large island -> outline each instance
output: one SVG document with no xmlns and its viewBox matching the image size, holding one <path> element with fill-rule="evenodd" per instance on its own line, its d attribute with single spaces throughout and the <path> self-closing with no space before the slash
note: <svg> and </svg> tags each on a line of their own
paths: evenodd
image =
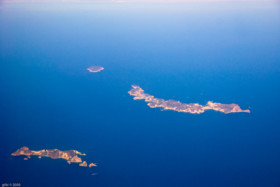
<svg viewBox="0 0 280 187">
<path fill-rule="evenodd" d="M 24 155 L 28 157 L 23 159 L 26 160 L 28 159 L 26 158 L 30 158 L 31 155 L 37 155 L 40 157 L 38 158 L 45 157 L 49 157 L 53 159 L 57 159 L 59 158 L 67 160 L 67 161 L 70 165 L 72 162 L 75 163 L 81 163 L 80 166 L 87 167 L 87 163 L 84 161 L 83 163 L 82 160 L 78 155 L 86 155 L 79 152 L 80 151 L 73 150 L 61 151 L 57 149 L 53 149 L 45 150 L 45 149 L 37 151 L 30 150 L 29 148 L 24 146 L 25 147 L 23 147 L 19 149 L 15 152 L 10 155 L 15 156 L 19 156 Z M 96 166 L 96 164 L 91 163 L 90 165 L 92 166 Z"/>
<path fill-rule="evenodd" d="M 206 110 L 213 110 L 225 113 L 226 114 L 230 113 L 243 112 L 250 113 L 250 110 L 243 110 L 236 104 L 229 104 L 213 103 L 212 101 L 208 101 L 206 106 L 204 106 L 197 103 L 193 103 L 187 104 L 179 102 L 181 101 L 170 100 L 166 100 L 162 99 L 154 98 L 154 96 L 147 94 L 145 94 L 143 89 L 136 85 L 132 85 L 133 89 L 131 89 L 128 93 L 133 96 L 134 96 L 133 100 L 139 100 L 144 99 L 146 103 L 147 102 L 148 102 L 148 106 L 152 108 L 160 107 L 164 109 L 165 110 L 172 110 L 180 112 L 190 113 L 194 114 L 198 114 L 202 113 Z"/>
</svg>

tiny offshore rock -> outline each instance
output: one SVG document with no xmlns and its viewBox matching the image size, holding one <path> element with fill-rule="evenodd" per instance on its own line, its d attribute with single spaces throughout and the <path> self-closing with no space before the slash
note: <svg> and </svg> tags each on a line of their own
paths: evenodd
<svg viewBox="0 0 280 187">
<path fill-rule="evenodd" d="M 104 70 L 104 68 L 100 66 L 92 66 L 86 69 L 88 70 L 88 71 L 93 73 L 100 72 L 102 70 Z"/>
</svg>

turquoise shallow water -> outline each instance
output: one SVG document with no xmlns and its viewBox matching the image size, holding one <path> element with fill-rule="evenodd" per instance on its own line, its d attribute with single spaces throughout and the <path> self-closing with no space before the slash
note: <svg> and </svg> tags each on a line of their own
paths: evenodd
<svg viewBox="0 0 280 187">
<path fill-rule="evenodd" d="M 20 183 L 24 186 L 139 186 L 230 186 L 248 187 L 279 186 L 280 161 L 279 120 L 279 59 L 280 39 L 278 34 L 280 30 L 280 14 L 276 4 L 220 3 L 213 5 L 203 4 L 92 4 L 85 6 L 74 4 L 21 5 L 16 4 L 7 9 L 0 10 L 0 23 L 5 26 L 0 28 L 1 51 L 0 75 L 1 163 L 1 183 Z M 197 115 L 188 114 L 149 108 L 144 101 L 136 101 L 127 93 L 133 84 L 139 85 L 147 93 L 159 98 L 178 100 L 185 103 L 198 103 L 205 104 L 208 100 L 227 104 L 235 103 L 240 105 L 242 109 L 250 109 L 251 113 L 226 114 L 210 111 Z M 98 162 L 98 168 L 82 168 L 75 164 L 68 165 L 66 161 L 44 158 L 40 160 L 35 157 L 27 161 L 23 161 L 23 157 L 11 157 L 10 154 L 23 146 L 27 146 L 34 150 L 57 148 L 61 150 L 75 149 L 88 155 L 82 158 L 88 162 Z M 98 73 L 90 73 L 85 69 L 92 65 L 104 66 L 104 70 Z"/>
</svg>

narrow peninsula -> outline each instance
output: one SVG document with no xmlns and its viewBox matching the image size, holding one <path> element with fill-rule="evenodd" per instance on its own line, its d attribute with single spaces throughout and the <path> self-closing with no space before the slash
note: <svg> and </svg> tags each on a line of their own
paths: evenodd
<svg viewBox="0 0 280 187">
<path fill-rule="evenodd" d="M 100 66 L 92 66 L 86 69 L 90 72 L 96 73 L 94 72 L 101 72 L 99 71 L 104 70 L 104 68 Z"/>
<path fill-rule="evenodd" d="M 53 159 L 57 159 L 59 158 L 67 160 L 67 161 L 70 165 L 72 162 L 75 163 L 81 163 L 78 165 L 85 167 L 87 167 L 87 162 L 85 161 L 82 162 L 82 159 L 77 155 L 85 155 L 87 154 L 83 154 L 78 151 L 74 150 L 61 151 L 57 149 L 53 149 L 45 150 L 45 149 L 37 151 L 30 150 L 29 148 L 24 146 L 25 147 L 23 147 L 19 149 L 15 152 L 10 155 L 15 156 L 19 156 L 24 155 L 28 157 L 23 159 L 26 160 L 32 155 L 38 155 L 39 158 L 44 157 L 49 157 Z"/>
<path fill-rule="evenodd" d="M 176 111 L 181 112 L 196 114 L 200 114 L 204 112 L 206 111 L 204 110 L 213 110 L 225 113 L 225 114 L 232 113 L 243 112 L 250 113 L 250 110 L 242 110 L 239 105 L 235 104 L 229 104 L 213 103 L 212 101 L 208 101 L 206 106 L 204 106 L 197 103 L 192 103 L 188 104 L 182 103 L 179 101 L 171 100 L 173 99 L 167 100 L 155 98 L 154 97 L 154 96 L 147 94 L 145 94 L 143 89 L 136 85 L 132 85 L 133 89 L 131 89 L 128 93 L 133 96 L 134 96 L 133 100 L 139 100 L 144 99 L 146 103 L 147 102 L 149 107 L 153 108 L 160 107 L 164 109 L 165 110 L 172 110 Z"/>
</svg>

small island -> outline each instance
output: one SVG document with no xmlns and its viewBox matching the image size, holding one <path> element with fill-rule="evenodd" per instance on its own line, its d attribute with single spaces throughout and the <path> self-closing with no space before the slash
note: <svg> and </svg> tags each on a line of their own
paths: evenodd
<svg viewBox="0 0 280 187">
<path fill-rule="evenodd" d="M 37 151 L 30 150 L 29 148 L 24 146 L 25 147 L 23 147 L 19 149 L 15 152 L 10 155 L 15 156 L 19 156 L 24 155 L 28 157 L 23 159 L 25 160 L 29 160 L 27 159 L 32 157 L 29 156 L 34 155 L 38 155 L 38 158 L 45 157 L 49 157 L 53 159 L 59 159 L 59 158 L 67 160 L 67 161 L 70 165 L 72 162 L 77 163 L 81 163 L 78 165 L 85 167 L 87 167 L 87 163 L 86 161 L 82 162 L 82 159 L 77 155 L 85 155 L 87 154 L 83 154 L 78 151 L 74 150 L 61 151 L 57 149 L 53 149 L 45 150 L 45 149 Z"/>
<path fill-rule="evenodd" d="M 213 110 L 225 113 L 225 114 L 232 113 L 243 112 L 250 113 L 250 110 L 242 110 L 239 105 L 235 104 L 229 104 L 213 103 L 212 101 L 208 101 L 206 106 L 204 106 L 197 103 L 192 103 L 188 104 L 182 103 L 179 101 L 171 100 L 166 100 L 155 98 L 151 95 L 147 94 L 145 94 L 143 89 L 136 85 L 132 85 L 133 89 L 131 89 L 128 93 L 133 96 L 134 96 L 133 100 L 139 100 L 144 99 L 146 103 L 147 102 L 149 107 L 152 108 L 160 107 L 164 109 L 165 110 L 173 110 L 175 111 L 188 113 L 197 114 L 203 113 L 206 110 Z"/>
<path fill-rule="evenodd" d="M 90 72 L 95 72 L 93 73 L 97 72 L 101 72 L 99 71 L 104 70 L 104 68 L 100 66 L 92 66 L 86 69 Z"/>
</svg>

